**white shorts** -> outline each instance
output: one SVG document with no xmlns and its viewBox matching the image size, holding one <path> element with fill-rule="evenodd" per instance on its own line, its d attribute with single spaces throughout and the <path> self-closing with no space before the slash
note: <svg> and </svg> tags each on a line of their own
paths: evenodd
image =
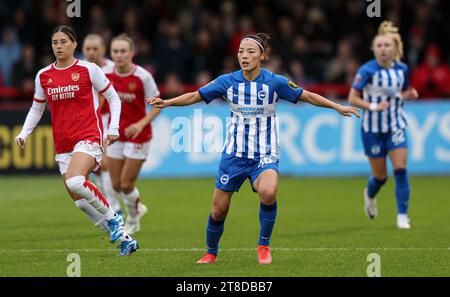
<svg viewBox="0 0 450 297">
<path fill-rule="evenodd" d="M 110 115 L 110 113 L 106 113 L 101 115 L 102 119 L 103 131 L 103 139 L 106 139 L 108 134 L 108 127 Z"/>
<path fill-rule="evenodd" d="M 94 173 L 100 169 L 100 162 L 102 158 L 103 150 L 100 144 L 90 141 L 79 141 L 75 146 L 72 152 L 59 154 L 56 154 L 55 159 L 58 163 L 61 175 L 66 174 L 70 163 L 73 153 L 78 152 L 82 152 L 87 154 L 95 158 L 96 163 L 95 167 L 93 171 Z"/>
<path fill-rule="evenodd" d="M 150 141 L 142 144 L 135 143 L 129 142 L 118 141 L 112 144 L 113 145 L 108 146 L 107 153 L 106 153 L 108 157 L 121 160 L 125 158 L 143 160 L 147 158 L 149 151 L 150 145 Z"/>
</svg>

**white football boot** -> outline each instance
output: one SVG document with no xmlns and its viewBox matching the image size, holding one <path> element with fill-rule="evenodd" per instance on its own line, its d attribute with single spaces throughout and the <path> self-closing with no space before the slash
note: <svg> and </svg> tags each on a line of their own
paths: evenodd
<svg viewBox="0 0 450 297">
<path fill-rule="evenodd" d="M 411 229 L 410 220 L 406 214 L 398 214 L 397 217 L 397 227 L 400 229 Z"/>
<path fill-rule="evenodd" d="M 369 197 L 367 192 L 367 188 L 365 188 L 364 191 L 364 210 L 369 219 L 375 219 L 377 216 L 377 203 L 376 198 L 371 198 Z"/>
</svg>

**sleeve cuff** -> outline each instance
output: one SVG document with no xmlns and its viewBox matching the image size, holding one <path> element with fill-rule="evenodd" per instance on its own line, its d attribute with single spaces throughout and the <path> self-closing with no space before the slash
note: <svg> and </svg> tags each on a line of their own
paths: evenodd
<svg viewBox="0 0 450 297">
<path fill-rule="evenodd" d="M 109 128 L 108 131 L 108 135 L 117 135 L 118 137 L 119 133 L 119 129 L 117 128 Z"/>
<path fill-rule="evenodd" d="M 39 103 L 45 103 L 46 101 L 46 99 L 33 98 L 33 100 Z"/>
</svg>

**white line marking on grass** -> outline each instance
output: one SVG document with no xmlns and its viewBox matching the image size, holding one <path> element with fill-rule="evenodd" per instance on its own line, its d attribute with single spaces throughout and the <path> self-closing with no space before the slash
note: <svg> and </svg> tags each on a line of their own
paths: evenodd
<svg viewBox="0 0 450 297">
<path fill-rule="evenodd" d="M 386 247 L 343 247 L 342 248 L 336 247 L 317 247 L 293 248 L 273 247 L 270 251 L 299 252 L 312 252 L 329 251 L 333 252 L 337 251 L 450 251 L 450 247 Z M 115 249 L 107 248 L 102 249 L 96 248 L 85 248 L 83 249 L 0 249 L 0 253 L 8 253 L 12 252 L 25 253 L 61 253 L 82 252 L 91 253 L 110 251 L 115 251 Z M 140 248 L 139 252 L 196 252 L 205 251 L 205 248 Z M 222 252 L 241 252 L 256 251 L 256 248 L 224 248 L 219 250 Z"/>
</svg>

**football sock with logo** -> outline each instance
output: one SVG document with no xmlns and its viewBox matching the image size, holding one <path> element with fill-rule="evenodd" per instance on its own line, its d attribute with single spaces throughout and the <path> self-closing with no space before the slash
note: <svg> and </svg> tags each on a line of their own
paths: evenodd
<svg viewBox="0 0 450 297">
<path fill-rule="evenodd" d="M 270 239 L 275 222 L 277 213 L 277 200 L 273 205 L 267 205 L 260 203 L 259 222 L 260 220 L 260 233 L 258 243 L 258 245 L 268 246 L 270 242 Z"/>
<path fill-rule="evenodd" d="M 368 180 L 367 187 L 367 193 L 370 198 L 375 198 L 375 197 L 383 185 L 386 183 L 387 179 L 387 178 L 381 180 L 376 178 L 372 176 L 370 176 Z"/>
<path fill-rule="evenodd" d="M 65 181 L 67 187 L 71 192 L 76 194 L 82 197 L 100 213 L 104 216 L 106 220 L 110 220 L 115 218 L 115 214 L 109 205 L 107 201 L 103 195 L 98 188 L 89 181 L 85 179 L 85 177 L 80 175 L 69 178 Z"/>
<path fill-rule="evenodd" d="M 212 217 L 211 213 L 208 219 L 208 220 L 208 221 L 206 233 L 207 251 L 207 253 L 210 253 L 216 255 L 218 254 L 218 248 L 219 242 L 224 230 L 224 220 L 219 221 L 215 221 Z"/>
<path fill-rule="evenodd" d="M 394 174 L 396 183 L 395 187 L 395 191 L 397 203 L 398 214 L 407 214 L 408 209 L 410 192 L 410 188 L 406 169 L 401 168 L 403 169 L 398 169 L 394 170 Z"/>
</svg>

